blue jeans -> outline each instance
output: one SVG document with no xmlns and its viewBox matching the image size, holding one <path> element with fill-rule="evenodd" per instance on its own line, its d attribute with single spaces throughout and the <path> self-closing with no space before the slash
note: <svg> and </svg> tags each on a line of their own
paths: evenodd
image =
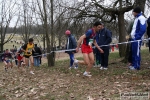
<svg viewBox="0 0 150 100">
<path fill-rule="evenodd" d="M 35 66 L 39 67 L 40 63 L 40 58 L 38 57 L 34 57 L 34 66 Z"/>
<path fill-rule="evenodd" d="M 70 59 L 70 67 L 73 67 L 74 59 L 74 54 L 73 53 L 69 53 Z"/>
</svg>

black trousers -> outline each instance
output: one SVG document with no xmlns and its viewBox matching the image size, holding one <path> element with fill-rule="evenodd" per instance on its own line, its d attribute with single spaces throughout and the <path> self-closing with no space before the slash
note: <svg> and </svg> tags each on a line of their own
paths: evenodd
<svg viewBox="0 0 150 100">
<path fill-rule="evenodd" d="M 101 48 L 104 52 L 105 53 L 101 53 L 101 66 L 107 68 L 108 67 L 108 63 L 109 51 L 109 47 L 104 47 L 106 48 Z"/>
<path fill-rule="evenodd" d="M 131 44 L 128 44 L 129 48 L 129 52 L 128 56 L 129 54 L 128 58 L 128 62 L 131 63 L 132 63 L 132 48 Z"/>
<path fill-rule="evenodd" d="M 150 51 L 150 39 L 148 43 L 149 49 L 149 53 Z M 150 37 L 149 36 L 149 38 L 150 38 Z"/>
</svg>

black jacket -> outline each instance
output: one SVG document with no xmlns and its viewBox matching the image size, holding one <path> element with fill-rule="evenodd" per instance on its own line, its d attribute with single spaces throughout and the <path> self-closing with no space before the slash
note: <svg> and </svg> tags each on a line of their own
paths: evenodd
<svg viewBox="0 0 150 100">
<path fill-rule="evenodd" d="M 71 49 L 75 49 L 77 47 L 77 43 L 75 37 L 73 35 L 69 35 L 67 39 L 66 48 L 66 50 Z M 74 50 L 70 50 L 72 51 L 66 51 L 67 54 L 68 52 L 68 54 L 76 51 Z"/>
<path fill-rule="evenodd" d="M 41 49 L 38 47 L 34 47 L 34 50 L 36 51 L 32 51 L 33 58 L 34 57 L 41 57 L 42 55 Z"/>
<path fill-rule="evenodd" d="M 100 46 L 103 45 L 107 45 L 111 43 L 112 39 L 112 34 L 108 29 L 104 28 L 98 32 L 96 36 L 96 40 L 98 45 Z M 109 48 L 109 46 L 103 46 L 105 47 L 100 47 L 103 48 Z"/>
<path fill-rule="evenodd" d="M 148 26 L 147 29 L 147 34 L 149 38 L 150 36 L 150 16 L 147 21 Z"/>
</svg>

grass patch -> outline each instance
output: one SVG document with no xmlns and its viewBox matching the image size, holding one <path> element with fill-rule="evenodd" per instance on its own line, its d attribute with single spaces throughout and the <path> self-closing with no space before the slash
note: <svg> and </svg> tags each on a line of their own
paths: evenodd
<svg viewBox="0 0 150 100">
<path fill-rule="evenodd" d="M 117 70 L 113 69 L 112 69 L 110 73 L 113 75 L 122 75 L 125 71 L 126 73 L 126 70 L 119 68 L 121 69 L 115 69 Z"/>
<path fill-rule="evenodd" d="M 148 69 L 144 69 L 139 71 L 138 70 L 137 75 L 148 76 L 150 75 L 150 70 Z"/>
</svg>

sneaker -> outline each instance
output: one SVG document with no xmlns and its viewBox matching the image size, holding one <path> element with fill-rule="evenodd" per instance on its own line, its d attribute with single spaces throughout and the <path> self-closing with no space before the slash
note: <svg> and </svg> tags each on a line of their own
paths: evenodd
<svg viewBox="0 0 150 100">
<path fill-rule="evenodd" d="M 77 69 L 78 67 L 78 60 L 76 59 L 74 59 L 74 64 L 73 62 L 74 69 Z"/>
<path fill-rule="evenodd" d="M 74 64 L 78 64 L 78 60 L 76 59 L 74 59 Z"/>
<path fill-rule="evenodd" d="M 109 69 L 105 67 L 103 69 L 105 70 Z"/>
<path fill-rule="evenodd" d="M 129 69 L 132 70 L 138 70 L 134 68 L 134 66 L 129 66 Z"/>
<path fill-rule="evenodd" d="M 130 70 L 137 70 L 133 67 L 131 67 Z"/>
<path fill-rule="evenodd" d="M 78 63 L 74 63 L 74 68 L 77 69 L 78 67 Z"/>
<path fill-rule="evenodd" d="M 89 77 L 93 76 L 89 74 L 89 72 L 84 72 L 83 75 Z"/>
<path fill-rule="evenodd" d="M 130 69 L 134 66 L 129 66 L 129 70 Z"/>
<path fill-rule="evenodd" d="M 34 72 L 32 71 L 30 71 L 30 74 L 34 75 Z"/>
<path fill-rule="evenodd" d="M 104 68 L 105 67 L 100 67 L 100 70 L 103 70 Z"/>
<path fill-rule="evenodd" d="M 74 67 L 74 69 L 78 69 L 78 67 Z"/>
</svg>

